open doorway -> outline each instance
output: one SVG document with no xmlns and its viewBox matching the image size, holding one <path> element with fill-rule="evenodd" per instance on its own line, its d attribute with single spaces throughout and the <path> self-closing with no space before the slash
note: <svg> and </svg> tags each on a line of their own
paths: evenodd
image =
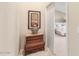
<svg viewBox="0 0 79 59">
<path fill-rule="evenodd" d="M 64 2 L 56 2 L 55 5 L 55 18 L 54 31 L 55 31 L 54 34 L 55 32 L 54 39 L 54 53 L 59 56 L 59 55 L 62 56 L 64 55 L 65 57 L 67 54 L 67 11 L 66 13 L 67 9 L 66 6 L 68 5 Z"/>
<path fill-rule="evenodd" d="M 67 36 L 68 38 L 67 33 L 67 3 L 65 2 L 56 2 L 54 3 L 50 3 L 47 8 L 47 45 L 51 52 L 58 56 L 67 56 L 68 55 L 68 51 L 67 40 Z"/>
</svg>

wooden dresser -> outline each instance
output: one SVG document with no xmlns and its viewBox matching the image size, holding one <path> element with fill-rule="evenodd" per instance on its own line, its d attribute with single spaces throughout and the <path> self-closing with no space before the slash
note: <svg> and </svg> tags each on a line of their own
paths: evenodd
<svg viewBox="0 0 79 59">
<path fill-rule="evenodd" d="M 45 48 L 44 49 L 45 43 L 43 39 L 43 34 L 30 34 L 32 35 L 27 35 L 26 38 L 26 40 L 24 48 L 24 55 L 31 54 L 29 53 L 34 53 L 38 51 L 44 50 Z"/>
</svg>

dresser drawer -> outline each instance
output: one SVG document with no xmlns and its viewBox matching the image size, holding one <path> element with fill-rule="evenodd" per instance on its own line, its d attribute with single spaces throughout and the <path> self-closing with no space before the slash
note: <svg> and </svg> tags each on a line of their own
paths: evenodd
<svg viewBox="0 0 79 59">
<path fill-rule="evenodd" d="M 30 49 L 28 50 L 32 49 L 35 49 L 43 46 L 44 48 L 44 42 L 36 42 L 38 43 L 27 44 L 26 46 L 26 50 Z"/>
<path fill-rule="evenodd" d="M 30 40 L 26 41 L 26 44 L 29 44 L 39 42 L 44 41 L 41 39 L 38 39 L 34 40 Z"/>
<path fill-rule="evenodd" d="M 43 39 L 43 35 L 38 35 L 40 36 L 32 36 L 26 37 L 26 39 L 27 41 L 32 40 Z"/>
<path fill-rule="evenodd" d="M 25 53 L 25 55 L 30 54 L 28 53 L 32 53 L 42 50 L 44 50 L 45 43 L 43 39 L 43 34 L 39 34 L 41 35 L 28 36 L 26 36 L 26 42 L 24 47 Z"/>
<path fill-rule="evenodd" d="M 44 42 L 41 43 L 43 44 L 36 44 L 34 45 L 26 46 L 25 55 L 32 53 L 34 53 L 39 51 L 44 50 Z"/>
</svg>

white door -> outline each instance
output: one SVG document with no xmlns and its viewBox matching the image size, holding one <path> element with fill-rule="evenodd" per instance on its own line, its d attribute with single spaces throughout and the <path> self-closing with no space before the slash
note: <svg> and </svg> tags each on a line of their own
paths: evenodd
<svg viewBox="0 0 79 59">
<path fill-rule="evenodd" d="M 55 9 L 54 11 L 55 8 L 53 3 L 51 3 L 47 8 L 47 44 L 48 48 L 52 51 L 53 54 L 54 44 L 54 21 Z"/>
</svg>

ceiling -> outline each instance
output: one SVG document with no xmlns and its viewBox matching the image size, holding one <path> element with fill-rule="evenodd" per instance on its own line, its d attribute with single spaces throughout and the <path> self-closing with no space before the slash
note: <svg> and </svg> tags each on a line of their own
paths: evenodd
<svg viewBox="0 0 79 59">
<path fill-rule="evenodd" d="M 25 2 L 22 4 L 25 4 L 29 6 L 46 6 L 51 2 Z"/>
</svg>

